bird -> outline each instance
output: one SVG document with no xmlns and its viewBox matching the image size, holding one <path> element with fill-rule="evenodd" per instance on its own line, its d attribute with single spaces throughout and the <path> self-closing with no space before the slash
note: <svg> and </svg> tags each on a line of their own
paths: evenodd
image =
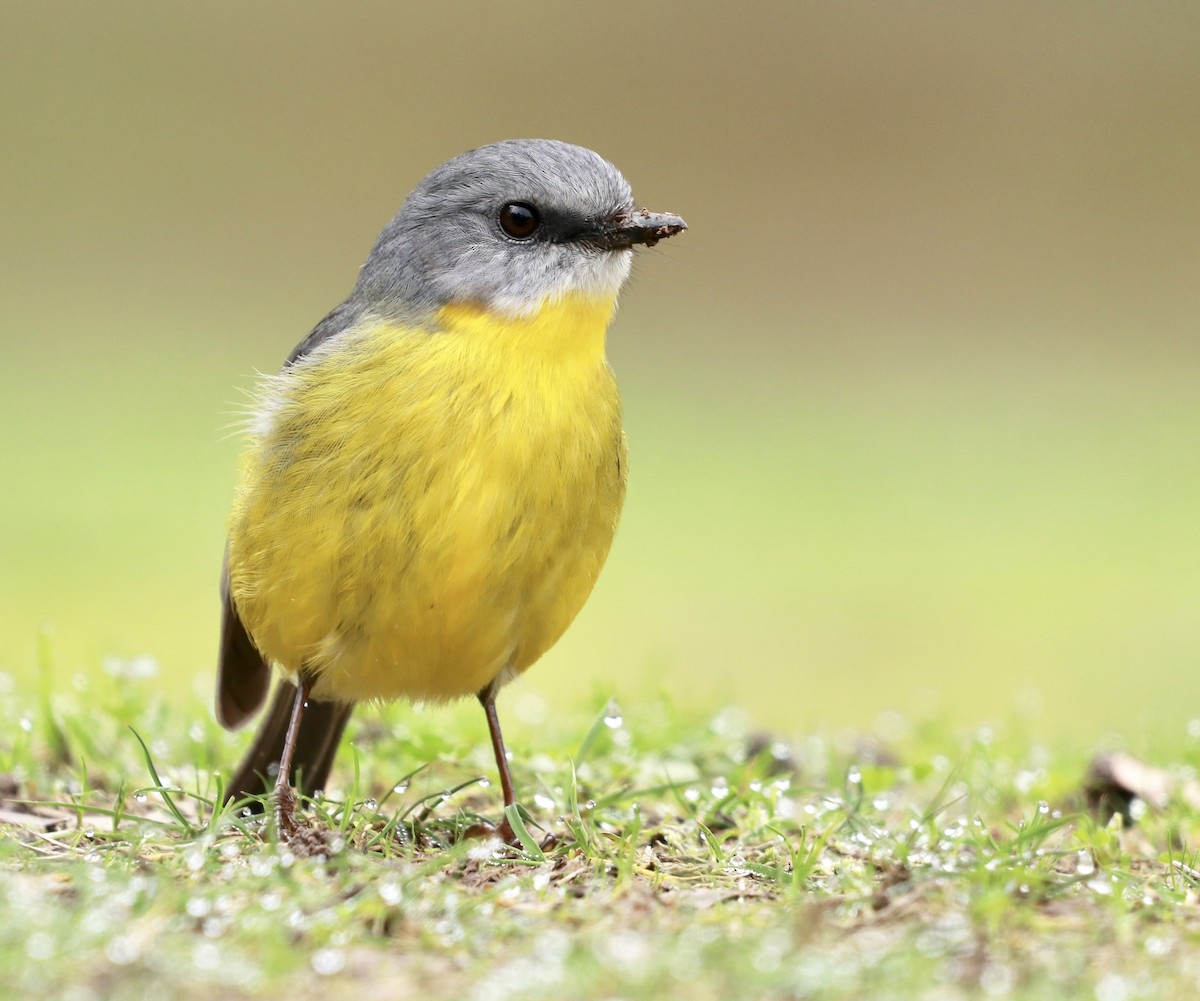
<svg viewBox="0 0 1200 1001">
<path fill-rule="evenodd" d="M 584 605 L 607 557 L 625 496 L 629 464 L 618 387 L 606 356 L 606 334 L 637 246 L 651 246 L 688 228 L 680 216 L 638 208 L 619 169 L 592 150 L 552 139 L 514 139 L 481 146 L 448 160 L 420 181 L 378 237 L 350 292 L 254 391 L 229 521 L 222 576 L 215 715 L 230 730 L 246 724 L 266 703 L 275 667 L 283 674 L 249 749 L 225 788 L 225 802 L 271 794 L 279 835 L 294 839 L 305 826 L 296 816 L 295 786 L 309 794 L 324 787 L 344 729 L 357 702 L 400 699 L 432 704 L 474 695 L 484 708 L 506 811 L 495 831 L 515 844 L 508 812 L 517 801 L 496 707 L 497 693 L 554 645 Z"/>
</svg>

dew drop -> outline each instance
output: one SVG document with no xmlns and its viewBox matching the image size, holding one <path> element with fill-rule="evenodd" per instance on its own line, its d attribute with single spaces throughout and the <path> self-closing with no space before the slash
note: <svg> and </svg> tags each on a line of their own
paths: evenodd
<svg viewBox="0 0 1200 1001">
<path fill-rule="evenodd" d="M 211 902 L 206 899 L 197 897 L 193 897 L 188 900 L 185 906 L 186 911 L 188 915 L 194 918 L 200 918 L 205 917 L 211 912 Z"/>
<path fill-rule="evenodd" d="M 141 951 L 138 942 L 130 936 L 117 936 L 109 941 L 105 948 L 105 956 L 116 965 L 129 965 L 138 959 Z"/>
<path fill-rule="evenodd" d="M 314 971 L 323 976 L 330 976 L 341 972 L 345 966 L 345 957 L 342 951 L 330 948 L 323 948 L 315 951 L 311 958 L 311 964 Z"/>
<path fill-rule="evenodd" d="M 54 953 L 54 942 L 48 933 L 38 931 L 31 935 L 27 940 L 25 946 L 26 953 L 29 958 L 36 961 L 43 961 L 49 959 Z"/>
</svg>

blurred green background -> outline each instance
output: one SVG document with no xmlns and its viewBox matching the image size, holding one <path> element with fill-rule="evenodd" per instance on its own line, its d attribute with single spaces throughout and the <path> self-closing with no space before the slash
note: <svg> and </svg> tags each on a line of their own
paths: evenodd
<svg viewBox="0 0 1200 1001">
<path fill-rule="evenodd" d="M 43 633 L 58 677 L 99 672 L 106 658 L 153 657 L 180 697 L 209 686 L 216 645 L 218 569 L 238 442 L 227 430 L 257 370 L 268 371 L 349 288 L 375 234 L 426 170 L 466 148 L 509 136 L 553 136 L 593 147 L 620 166 L 645 205 L 685 215 L 691 232 L 642 256 L 609 343 L 624 392 L 633 463 L 630 499 L 614 553 L 593 599 L 566 639 L 519 686 L 559 707 L 610 691 L 629 701 L 661 689 L 694 706 L 739 703 L 769 727 L 872 726 L 884 713 L 944 714 L 967 725 L 1021 711 L 1039 732 L 1100 741 L 1107 732 L 1177 734 L 1200 709 L 1200 185 L 1200 4 L 1184 3 L 767 3 L 691 3 L 2 4 L 0 12 L 3 153 L 0 264 L 0 672 L 32 685 Z"/>
</svg>

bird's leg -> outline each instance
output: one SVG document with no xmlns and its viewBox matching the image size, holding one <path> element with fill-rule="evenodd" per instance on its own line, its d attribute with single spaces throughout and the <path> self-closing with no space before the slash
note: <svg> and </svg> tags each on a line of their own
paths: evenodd
<svg viewBox="0 0 1200 1001">
<path fill-rule="evenodd" d="M 509 764 L 495 704 L 498 686 L 489 685 L 477 695 L 486 715 L 493 749 L 499 773 L 505 809 L 516 804 L 516 799 Z M 497 833 L 508 844 L 515 846 L 520 845 L 506 814 L 497 827 Z"/>
<path fill-rule="evenodd" d="M 301 828 L 295 817 L 296 797 L 291 785 L 290 776 L 301 722 L 312 688 L 312 682 L 301 673 L 297 686 L 297 691 L 280 759 L 275 788 L 276 814 L 277 826 L 281 836 L 287 840 L 294 838 Z"/>
</svg>

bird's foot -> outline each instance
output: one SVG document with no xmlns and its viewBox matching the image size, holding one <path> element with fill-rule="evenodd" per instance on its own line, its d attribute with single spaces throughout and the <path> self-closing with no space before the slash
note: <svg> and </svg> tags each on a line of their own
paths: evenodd
<svg viewBox="0 0 1200 1001">
<path fill-rule="evenodd" d="M 279 785 L 275 791 L 275 817 L 277 829 L 281 840 L 289 841 L 297 836 L 302 826 L 296 817 L 296 796 L 289 785 Z"/>
<path fill-rule="evenodd" d="M 524 851 L 524 845 L 515 832 L 507 817 L 503 817 L 497 825 L 482 821 L 471 825 L 462 832 L 462 837 L 470 839 L 497 839 L 501 841 L 508 847 Z M 544 852 L 549 851 L 564 842 L 554 834 L 548 832 L 539 844 L 539 848 Z"/>
<path fill-rule="evenodd" d="M 468 826 L 462 830 L 461 835 L 462 839 L 481 840 L 501 840 L 506 846 L 519 849 L 522 847 L 521 843 L 506 818 L 497 825 L 481 820 Z"/>
<path fill-rule="evenodd" d="M 298 818 L 296 796 L 290 786 L 282 786 L 276 789 L 275 804 L 275 818 L 279 839 L 296 857 L 303 858 L 329 855 L 331 847 L 330 831 L 315 827 Z"/>
</svg>

